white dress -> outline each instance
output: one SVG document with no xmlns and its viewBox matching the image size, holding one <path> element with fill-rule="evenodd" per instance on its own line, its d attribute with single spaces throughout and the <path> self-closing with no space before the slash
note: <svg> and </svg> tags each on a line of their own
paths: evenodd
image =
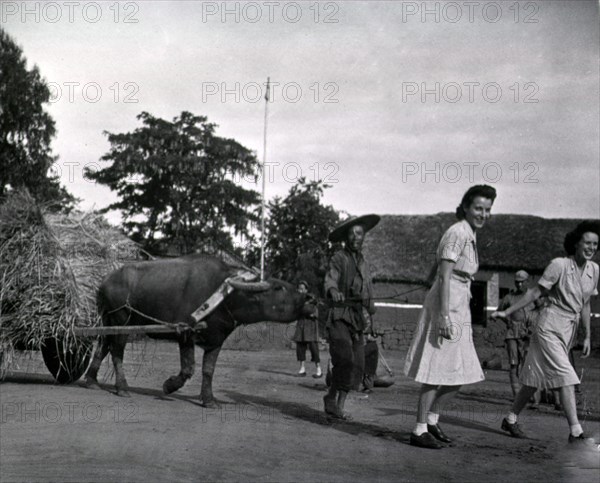
<svg viewBox="0 0 600 483">
<path fill-rule="evenodd" d="M 450 281 L 449 308 L 450 319 L 458 332 L 452 340 L 442 339 L 439 335 L 441 318 L 440 313 L 440 294 L 441 284 L 438 277 L 426 297 L 406 360 L 404 370 L 405 375 L 414 378 L 416 382 L 433 385 L 460 385 L 474 383 L 484 380 L 484 375 L 473 344 L 470 307 L 470 291 L 471 277 L 478 271 L 478 262 L 475 233 L 465 219 L 451 226 L 442 237 L 436 255 L 438 266 L 441 260 L 455 261 Z"/>
</svg>

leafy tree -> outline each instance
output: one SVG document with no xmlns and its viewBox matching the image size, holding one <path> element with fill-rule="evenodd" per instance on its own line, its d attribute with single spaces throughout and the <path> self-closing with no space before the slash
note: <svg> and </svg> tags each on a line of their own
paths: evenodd
<svg viewBox="0 0 600 483">
<path fill-rule="evenodd" d="M 120 210 L 124 219 L 124 226 L 132 238 L 144 244 L 147 249 L 157 252 L 163 252 L 175 248 L 176 253 L 188 253 L 196 249 L 233 248 L 232 234 L 248 235 L 248 225 L 257 218 L 251 210 L 259 201 L 259 193 L 244 188 L 234 182 L 236 178 L 254 176 L 259 165 L 254 154 L 235 140 L 215 136 L 216 125 L 208 122 L 206 117 L 183 112 L 171 122 L 143 112 L 136 117 L 144 124 L 132 132 L 116 134 L 106 132 L 111 148 L 100 161 L 111 162 L 110 166 L 96 171 L 87 170 L 86 174 L 89 178 L 107 186 L 119 195 L 120 199 L 103 210 Z"/>
<path fill-rule="evenodd" d="M 20 48 L 6 32 L 0 28 L 0 199 L 5 196 L 10 186 L 14 189 L 27 189 L 38 202 L 49 204 L 56 209 L 70 209 L 76 200 L 59 183 L 58 177 L 48 176 L 49 169 L 58 157 L 52 157 L 50 143 L 56 132 L 54 120 L 43 108 L 50 98 L 50 92 L 37 67 L 28 70 L 26 60 Z"/>
<path fill-rule="evenodd" d="M 288 195 L 282 199 L 278 197 L 269 203 L 269 217 L 265 225 L 267 242 L 265 248 L 269 271 L 281 277 L 295 282 L 304 278 L 309 284 L 313 292 L 320 290 L 328 258 L 331 254 L 332 248 L 328 241 L 328 234 L 339 221 L 339 215 L 333 207 L 322 205 L 321 200 L 324 190 L 330 187 L 321 181 L 308 182 L 302 177 L 290 190 Z"/>
</svg>

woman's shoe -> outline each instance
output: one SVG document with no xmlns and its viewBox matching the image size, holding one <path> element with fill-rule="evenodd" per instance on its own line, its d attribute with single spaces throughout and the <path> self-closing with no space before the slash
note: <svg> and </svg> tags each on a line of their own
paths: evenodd
<svg viewBox="0 0 600 483">
<path fill-rule="evenodd" d="M 428 423 L 427 428 L 428 432 L 433 435 L 436 439 L 444 443 L 452 443 L 452 441 L 442 430 L 438 424 L 434 425 L 429 425 Z"/>
<path fill-rule="evenodd" d="M 569 444 L 581 445 L 590 446 L 594 445 L 595 443 L 594 439 L 585 435 L 586 434 L 582 433 L 580 435 L 576 437 L 571 434 L 569 434 L 569 438 L 568 439 Z"/>
<path fill-rule="evenodd" d="M 505 418 L 504 418 L 501 425 L 501 429 L 510 433 L 510 435 L 516 438 L 527 438 L 527 437 L 516 422 L 512 424 L 508 422 L 509 421 Z"/>
<path fill-rule="evenodd" d="M 414 446 L 431 449 L 440 449 L 444 446 L 438 442 L 433 435 L 428 432 L 425 432 L 420 435 L 417 435 L 411 432 L 410 440 L 410 444 Z"/>
</svg>

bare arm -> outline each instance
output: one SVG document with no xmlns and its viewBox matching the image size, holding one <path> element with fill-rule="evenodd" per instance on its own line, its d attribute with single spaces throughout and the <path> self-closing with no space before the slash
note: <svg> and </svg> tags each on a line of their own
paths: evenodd
<svg viewBox="0 0 600 483">
<path fill-rule="evenodd" d="M 452 322 L 450 318 L 450 288 L 452 271 L 455 265 L 455 262 L 448 260 L 441 260 L 439 267 L 440 289 L 440 313 L 441 317 L 440 326 L 440 335 L 446 339 L 452 339 L 451 327 L 452 329 Z"/>
<path fill-rule="evenodd" d="M 539 285 L 538 285 L 532 289 L 528 290 L 526 294 L 513 305 L 509 307 L 505 310 L 500 310 L 495 312 L 491 314 L 491 317 L 496 318 L 505 318 L 509 316 L 516 311 L 521 309 L 538 299 L 548 291 Z"/>
<path fill-rule="evenodd" d="M 435 281 L 436 276 L 437 274 L 438 266 L 437 259 L 436 261 L 431 268 L 425 283 L 428 288 L 431 288 Z"/>
<path fill-rule="evenodd" d="M 449 317 L 450 287 L 450 280 L 453 268 L 456 263 L 448 260 L 441 260 L 440 265 L 439 276 L 441 284 L 440 287 L 440 312 L 443 318 Z"/>
<path fill-rule="evenodd" d="M 582 357 L 585 358 L 589 356 L 591 352 L 590 327 L 590 299 L 584 305 L 581 314 L 581 319 L 583 324 L 585 336 L 584 340 L 583 347 Z"/>
</svg>

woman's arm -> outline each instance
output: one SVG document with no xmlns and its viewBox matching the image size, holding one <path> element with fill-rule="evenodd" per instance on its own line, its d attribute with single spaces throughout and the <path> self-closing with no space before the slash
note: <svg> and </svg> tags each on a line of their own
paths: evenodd
<svg viewBox="0 0 600 483">
<path fill-rule="evenodd" d="M 431 268 L 427 278 L 425 282 L 426 286 L 430 289 L 433 285 L 434 284 L 438 269 L 438 266 L 437 259 Z"/>
<path fill-rule="evenodd" d="M 440 313 L 441 317 L 440 326 L 440 332 L 441 336 L 447 339 L 452 339 L 451 328 L 452 322 L 450 318 L 450 287 L 452 271 L 455 265 L 455 262 L 444 259 L 440 261 L 439 267 L 440 289 Z"/>
<path fill-rule="evenodd" d="M 516 311 L 523 308 L 529 304 L 535 301 L 547 292 L 547 290 L 539 285 L 538 285 L 532 289 L 528 290 L 526 294 L 513 305 L 504 310 L 495 311 L 495 312 L 491 314 L 491 317 L 496 318 L 505 318 L 509 316 Z"/>
<path fill-rule="evenodd" d="M 590 322 L 590 299 L 584 305 L 581 313 L 581 317 L 584 329 L 585 339 L 584 337 L 582 357 L 585 358 L 589 356 L 591 352 Z"/>
</svg>

